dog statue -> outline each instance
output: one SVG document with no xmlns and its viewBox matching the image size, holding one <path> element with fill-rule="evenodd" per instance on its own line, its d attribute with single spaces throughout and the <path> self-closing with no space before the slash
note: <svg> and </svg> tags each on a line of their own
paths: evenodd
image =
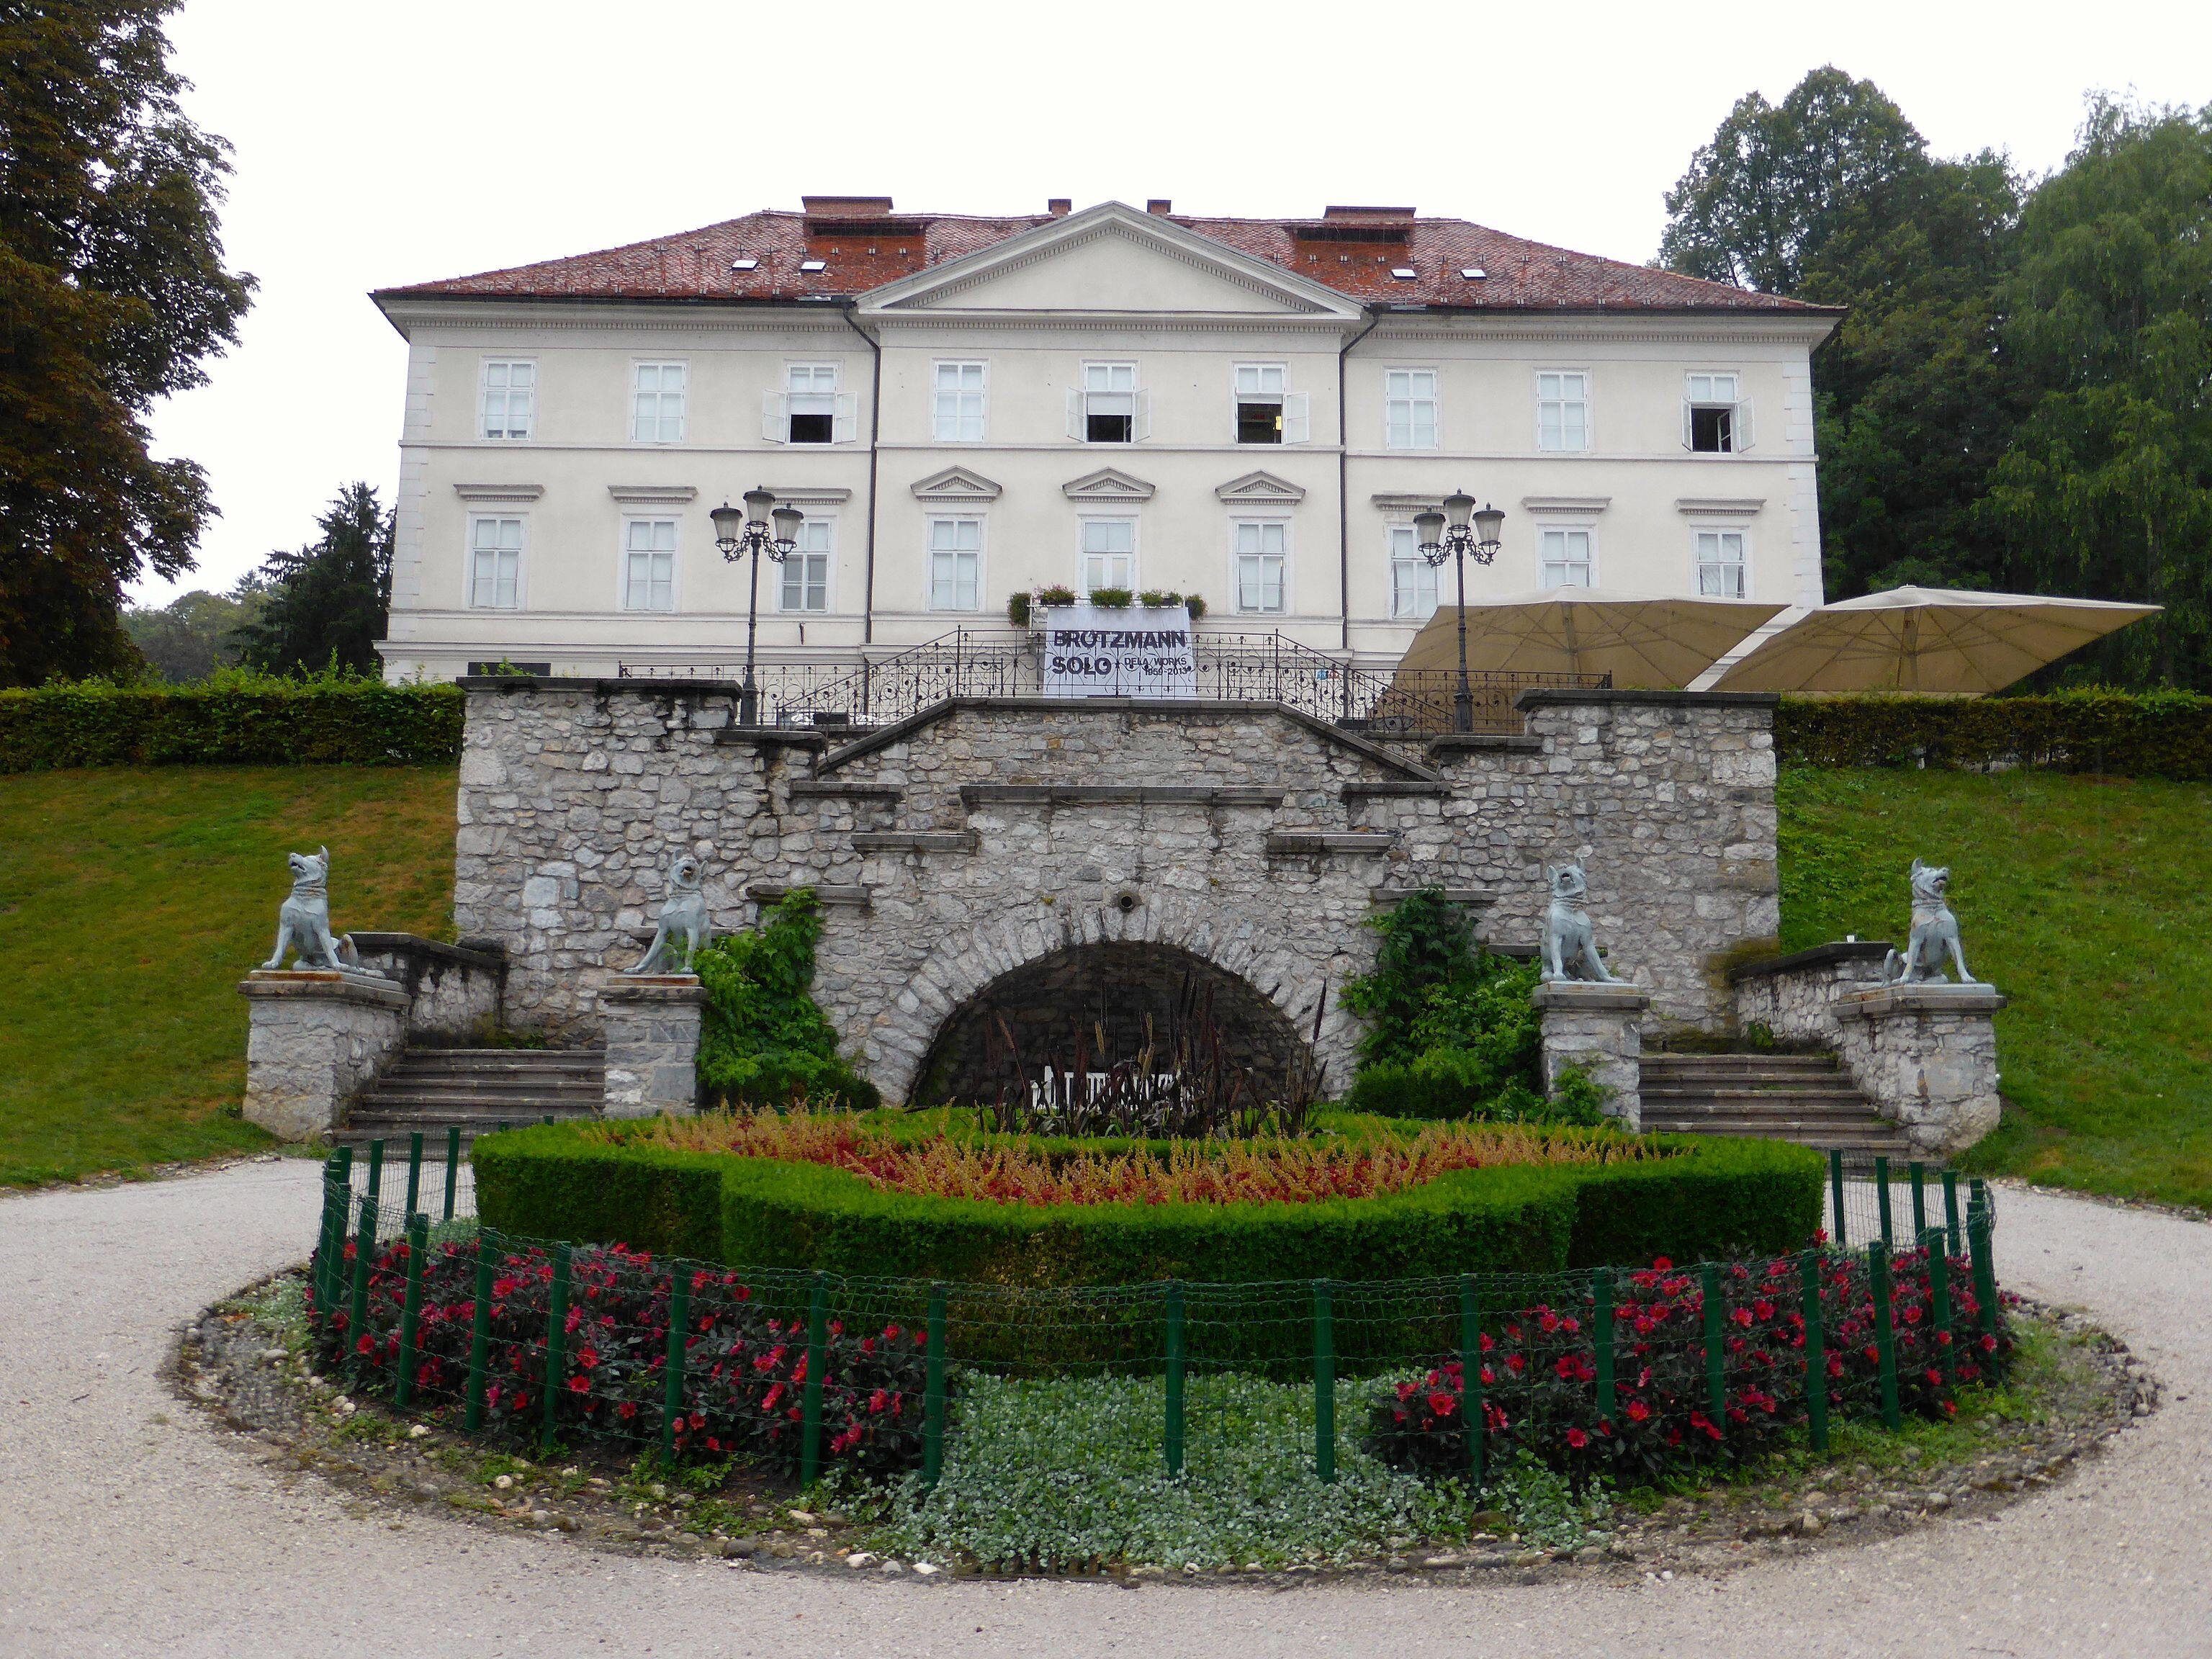
<svg viewBox="0 0 2212 1659">
<path fill-rule="evenodd" d="M 1542 934 L 1542 978 L 1547 983 L 1566 981 L 1610 983 L 1622 982 L 1609 972 L 1596 950 L 1591 921 L 1584 907 L 1587 890 L 1584 872 L 1578 862 L 1559 866 L 1545 866 L 1551 894 Z"/>
<path fill-rule="evenodd" d="M 1946 901 L 1949 868 L 1929 866 L 1916 857 L 1911 868 L 1911 925 L 1906 949 L 1901 955 L 1893 948 L 1885 959 L 1884 981 L 1893 984 L 1947 982 L 1946 959 L 1955 967 L 1960 983 L 1977 984 L 1965 963 L 1957 919 Z"/>
<path fill-rule="evenodd" d="M 332 970 L 358 973 L 374 971 L 362 969 L 350 935 L 333 935 L 330 925 L 328 898 L 329 854 L 325 846 L 313 854 L 288 854 L 288 863 L 295 879 L 291 893 L 282 903 L 276 945 L 271 957 L 261 965 L 264 971 L 281 969 L 289 950 L 296 952 L 296 969 L 307 970 Z"/>
<path fill-rule="evenodd" d="M 644 958 L 623 974 L 632 975 L 690 973 L 691 958 L 710 943 L 711 929 L 706 901 L 701 890 L 701 865 L 690 854 L 678 854 L 671 863 L 665 882 L 665 900 L 659 914 L 655 935 Z"/>
</svg>

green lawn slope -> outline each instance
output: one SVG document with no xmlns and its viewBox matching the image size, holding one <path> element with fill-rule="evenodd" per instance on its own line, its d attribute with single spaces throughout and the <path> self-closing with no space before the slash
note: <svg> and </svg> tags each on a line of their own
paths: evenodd
<svg viewBox="0 0 2212 1659">
<path fill-rule="evenodd" d="M 246 1014 L 234 983 L 270 947 L 288 851 L 329 843 L 337 925 L 445 934 L 449 927 L 454 775 L 450 768 L 172 768 L 88 770 L 0 777 L 0 1184 L 30 1184 L 230 1152 L 268 1143 L 238 1118 Z M 1790 769 L 1780 786 L 1784 945 L 1792 949 L 1845 936 L 1901 938 L 1910 916 L 1904 875 L 1913 856 L 1949 865 L 1970 963 L 2012 999 L 1999 1024 L 2008 1120 L 1973 1156 L 1978 1168 L 2096 1192 L 2212 1206 L 2212 786 L 2050 775 Z"/>
<path fill-rule="evenodd" d="M 333 919 L 338 927 L 449 934 L 451 910 L 453 769 L 338 767 L 104 769 L 0 776 L 0 963 L 5 963 L 0 1011 L 0 1186 L 32 1184 L 258 1148 L 271 1142 L 236 1115 L 243 1085 L 246 1009 L 234 986 L 270 949 L 277 906 L 289 888 L 284 854 L 327 843 L 333 859 Z"/>
<path fill-rule="evenodd" d="M 2096 1193 L 2212 1206 L 2212 786 L 2018 771 L 1992 776 L 1942 771 L 1790 770 L 1780 783 L 1783 945 L 1792 950 L 1847 936 L 1903 940 L 1910 924 L 1906 874 L 1913 856 L 1948 866 L 1968 964 L 2010 999 L 1997 1019 L 2006 1121 L 1971 1155 L 1975 1168 Z"/>
</svg>

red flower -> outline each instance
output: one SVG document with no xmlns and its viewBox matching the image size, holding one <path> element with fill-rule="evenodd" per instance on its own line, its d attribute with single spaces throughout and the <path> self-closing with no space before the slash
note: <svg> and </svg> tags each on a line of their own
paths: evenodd
<svg viewBox="0 0 2212 1659">
<path fill-rule="evenodd" d="M 1567 1443 L 1571 1449 L 1581 1449 L 1587 1446 L 1589 1440 L 1588 1435 L 1580 1427 L 1574 1427 L 1568 1431 L 1566 1437 Z"/>
<path fill-rule="evenodd" d="M 1450 1415 L 1457 1408 L 1457 1401 L 1451 1395 L 1440 1391 L 1430 1394 L 1427 1402 L 1432 1413 L 1439 1417 Z"/>
<path fill-rule="evenodd" d="M 570 1378 L 567 1386 L 570 1392 L 579 1395 L 587 1395 L 591 1389 L 588 1376 L 580 1374 Z"/>
<path fill-rule="evenodd" d="M 1650 1417 L 1650 1409 L 1643 1401 L 1632 1399 L 1626 1406 L 1626 1413 L 1631 1421 L 1641 1423 Z"/>
</svg>

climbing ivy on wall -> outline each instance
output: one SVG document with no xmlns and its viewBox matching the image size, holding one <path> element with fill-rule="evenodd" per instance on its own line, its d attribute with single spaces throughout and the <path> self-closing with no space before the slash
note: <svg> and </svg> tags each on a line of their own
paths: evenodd
<svg viewBox="0 0 2212 1659">
<path fill-rule="evenodd" d="M 810 994 L 821 928 L 818 902 L 813 890 L 800 887 L 765 912 L 755 931 L 726 936 L 695 957 L 693 964 L 707 992 L 697 1071 L 704 1092 L 725 1105 L 783 1105 L 803 1100 L 818 1108 L 835 1103 L 865 1110 L 880 1103 L 880 1093 L 837 1055 L 836 1032 Z"/>
</svg>

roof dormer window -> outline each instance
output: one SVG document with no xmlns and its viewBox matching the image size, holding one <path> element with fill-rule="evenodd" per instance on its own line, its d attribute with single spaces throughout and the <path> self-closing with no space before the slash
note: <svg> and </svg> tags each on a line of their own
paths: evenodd
<svg viewBox="0 0 2212 1659">
<path fill-rule="evenodd" d="M 802 273 L 817 273 L 826 270 L 826 261 L 820 259 L 807 259 L 801 261 L 798 268 Z"/>
</svg>

